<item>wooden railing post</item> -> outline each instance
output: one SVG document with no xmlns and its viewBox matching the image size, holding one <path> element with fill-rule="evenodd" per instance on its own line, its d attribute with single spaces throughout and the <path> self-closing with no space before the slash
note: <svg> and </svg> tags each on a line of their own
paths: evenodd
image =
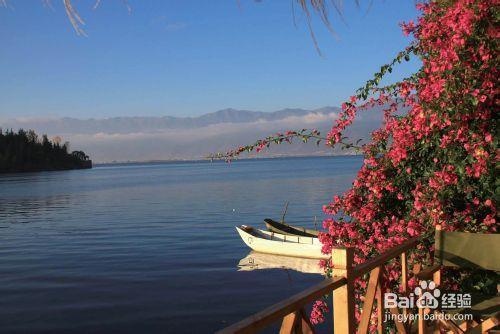
<svg viewBox="0 0 500 334">
<path fill-rule="evenodd" d="M 383 334 L 387 331 L 385 331 L 385 326 L 384 317 L 385 311 L 383 298 L 384 298 L 383 280 L 383 276 L 381 272 L 377 288 L 376 294 L 377 302 L 377 330 L 378 334 Z"/>
<path fill-rule="evenodd" d="M 407 255 L 404 251 L 401 255 L 401 292 L 406 298 L 408 295 L 408 270 Z M 409 310 L 407 308 L 403 308 L 402 310 L 403 316 L 404 314 L 404 319 L 407 319 L 407 315 L 409 314 Z M 409 322 L 404 325 L 409 326 Z"/>
<path fill-rule="evenodd" d="M 433 275 L 433 280 L 437 287 L 441 285 L 441 270 L 437 270 Z M 439 240 L 435 242 L 440 244 L 442 244 L 442 227 L 441 225 L 437 225 L 435 226 L 436 236 L 439 237 Z M 440 250 L 441 248 L 443 246 L 440 246 Z"/>
<path fill-rule="evenodd" d="M 333 326 L 335 334 L 355 334 L 354 297 L 354 278 L 352 273 L 353 261 L 353 249 L 349 248 L 338 248 L 332 250 L 333 276 L 346 276 L 347 282 L 344 286 L 340 287 L 333 291 Z"/>
</svg>

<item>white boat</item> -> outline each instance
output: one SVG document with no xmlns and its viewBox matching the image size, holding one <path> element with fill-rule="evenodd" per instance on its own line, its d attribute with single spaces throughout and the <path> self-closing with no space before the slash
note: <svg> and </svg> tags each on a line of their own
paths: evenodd
<svg viewBox="0 0 500 334">
<path fill-rule="evenodd" d="M 293 270 L 304 273 L 313 274 L 324 274 L 324 270 L 319 265 L 319 259 L 293 257 L 280 255 L 262 253 L 256 252 L 252 250 L 248 255 L 240 260 L 238 264 L 238 271 L 249 271 L 267 269 L 282 269 Z"/>
<path fill-rule="evenodd" d="M 243 225 L 236 228 L 240 236 L 247 246 L 258 252 L 281 255 L 306 258 L 325 259 L 329 258 L 329 256 L 321 253 L 322 245 L 317 238 L 300 236 L 286 235 L 257 229 Z"/>
</svg>

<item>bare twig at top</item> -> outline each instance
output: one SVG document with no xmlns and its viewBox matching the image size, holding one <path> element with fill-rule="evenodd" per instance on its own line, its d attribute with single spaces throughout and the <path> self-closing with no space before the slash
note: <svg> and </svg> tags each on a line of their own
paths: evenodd
<svg viewBox="0 0 500 334">
<path fill-rule="evenodd" d="M 82 35 L 86 36 L 85 31 L 80 26 L 85 25 L 85 23 L 79 15 L 72 5 L 71 0 L 63 0 L 67 15 L 77 35 Z"/>
<path fill-rule="evenodd" d="M 294 3 L 297 3 L 301 10 L 305 13 L 307 24 L 311 38 L 318 53 L 321 55 L 321 53 L 316 36 L 312 27 L 312 18 L 314 14 L 318 15 L 328 30 L 335 35 L 329 17 L 329 9 L 330 5 L 338 13 L 343 21 L 342 11 L 343 13 L 343 0 L 291 0 L 292 6 L 292 12 L 294 23 L 295 25 L 295 14 Z M 86 24 L 73 5 L 72 0 L 63 0 L 64 7 L 68 18 L 77 35 L 87 36 L 82 26 Z M 122 0 L 129 14 L 133 11 L 127 0 Z M 42 3 L 53 10 L 51 0 L 42 0 Z M 101 4 L 101 0 L 96 0 L 92 8 L 95 11 Z M 0 7 L 7 7 L 8 0 L 0 0 Z M 359 0 L 354 0 L 357 6 L 359 6 Z M 236 0 L 239 6 L 240 5 L 239 0 Z M 254 1 L 259 2 L 262 0 L 255 0 Z"/>
</svg>

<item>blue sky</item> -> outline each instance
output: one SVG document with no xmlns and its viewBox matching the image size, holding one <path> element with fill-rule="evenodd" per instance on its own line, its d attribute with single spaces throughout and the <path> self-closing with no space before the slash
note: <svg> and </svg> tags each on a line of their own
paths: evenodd
<svg viewBox="0 0 500 334">
<path fill-rule="evenodd" d="M 409 43 L 409 39 L 403 36 L 397 23 L 416 17 L 413 0 L 376 1 L 367 9 L 369 1 L 362 1 L 359 9 L 349 0 L 344 1 L 344 21 L 333 12 L 331 18 L 337 37 L 331 35 L 317 18 L 312 24 L 324 57 L 318 55 L 311 40 L 304 15 L 296 8 L 297 27 L 293 24 L 291 0 L 239 1 L 235 0 L 217 1 L 144 1 L 128 0 L 133 10 L 129 15 L 121 0 L 103 1 L 97 10 L 92 10 L 93 0 L 73 1 L 86 23 L 85 30 L 89 37 L 77 36 L 70 25 L 60 1 L 53 1 L 54 10 L 44 7 L 41 1 L 8 0 L 9 8 L 0 8 L 0 36 L 3 46 L 0 55 L 1 90 L 0 117 L 43 116 L 63 116 L 83 118 L 101 118 L 119 116 L 193 116 L 226 108 L 271 111 L 289 107 L 313 108 L 338 105 L 378 69 Z M 393 74 L 391 81 L 410 74 L 419 66 L 418 61 L 411 61 Z"/>
</svg>

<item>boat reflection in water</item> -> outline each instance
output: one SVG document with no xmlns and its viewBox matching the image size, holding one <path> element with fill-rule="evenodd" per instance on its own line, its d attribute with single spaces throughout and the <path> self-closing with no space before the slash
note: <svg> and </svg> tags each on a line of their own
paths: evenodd
<svg viewBox="0 0 500 334">
<path fill-rule="evenodd" d="M 323 274 L 324 272 L 322 268 L 320 268 L 318 259 L 302 258 L 262 253 L 251 251 L 248 255 L 240 260 L 238 266 L 238 271 L 249 271 L 263 269 L 289 269 L 304 273 L 317 274 Z"/>
</svg>

